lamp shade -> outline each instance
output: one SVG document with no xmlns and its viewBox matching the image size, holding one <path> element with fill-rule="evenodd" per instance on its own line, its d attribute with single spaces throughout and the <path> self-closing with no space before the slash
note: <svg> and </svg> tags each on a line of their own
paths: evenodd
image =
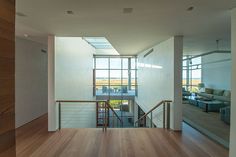
<svg viewBox="0 0 236 157">
<path fill-rule="evenodd" d="M 198 86 L 200 88 L 204 88 L 205 87 L 204 83 L 199 83 Z"/>
</svg>

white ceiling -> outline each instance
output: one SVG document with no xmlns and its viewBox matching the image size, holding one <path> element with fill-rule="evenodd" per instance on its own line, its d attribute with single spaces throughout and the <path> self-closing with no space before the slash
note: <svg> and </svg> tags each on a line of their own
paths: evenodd
<svg viewBox="0 0 236 157">
<path fill-rule="evenodd" d="M 89 37 L 102 36 L 106 37 L 117 51 L 121 54 L 136 54 L 150 47 L 175 35 L 184 35 L 184 53 L 195 53 L 211 51 L 216 49 L 216 39 L 221 39 L 219 47 L 226 50 L 230 49 L 230 10 L 236 6 L 236 0 L 17 0 L 17 12 L 25 13 L 26 17 L 16 16 L 16 36 L 22 36 L 28 33 L 30 39 L 40 42 L 47 43 L 47 34 L 53 34 L 57 36 L 72 36 Z M 129 14 L 122 13 L 123 8 L 133 8 L 133 13 Z M 69 15 L 65 13 L 68 10 L 72 10 L 75 15 Z M 195 6 L 194 10 L 190 12 L 186 10 L 191 6 Z"/>
</svg>

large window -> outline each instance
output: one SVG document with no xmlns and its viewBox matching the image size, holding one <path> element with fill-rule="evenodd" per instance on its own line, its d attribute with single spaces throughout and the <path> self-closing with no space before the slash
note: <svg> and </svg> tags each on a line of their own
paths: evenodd
<svg viewBox="0 0 236 157">
<path fill-rule="evenodd" d="M 193 56 L 185 56 L 183 59 L 183 87 L 187 90 L 192 92 L 196 92 L 198 89 L 198 84 L 201 83 L 202 79 L 202 73 L 201 57 L 193 58 L 191 57 Z"/>
<path fill-rule="evenodd" d="M 123 57 L 117 56 L 110 56 L 106 57 L 100 56 L 94 56 L 94 68 L 95 82 L 94 84 L 96 92 L 95 91 L 96 95 L 115 95 L 119 96 L 126 95 L 133 96 L 136 94 L 137 84 L 137 64 L 136 57 L 132 56 L 127 57 L 121 56 Z"/>
</svg>

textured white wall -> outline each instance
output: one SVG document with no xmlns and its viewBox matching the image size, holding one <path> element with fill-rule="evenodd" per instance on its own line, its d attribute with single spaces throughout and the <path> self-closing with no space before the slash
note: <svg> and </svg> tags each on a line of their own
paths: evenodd
<svg viewBox="0 0 236 157">
<path fill-rule="evenodd" d="M 96 50 L 80 37 L 56 37 L 55 48 L 56 55 L 55 64 L 55 99 L 60 100 L 94 100 L 93 93 L 93 55 Z M 72 127 L 76 128 L 81 127 L 96 127 L 96 111 L 95 104 L 68 104 L 64 103 L 62 110 L 62 127 Z"/>
<path fill-rule="evenodd" d="M 219 53 L 215 54 L 213 54 L 205 56 L 202 57 L 202 82 L 204 82 L 205 86 L 208 87 L 218 89 L 225 89 L 230 90 L 231 88 L 231 69 L 232 65 L 231 64 L 231 60 L 229 60 L 227 59 L 231 59 L 231 54 Z M 220 60 L 228 60 L 228 61 L 221 62 L 208 64 L 207 63 L 218 61 Z"/>
<path fill-rule="evenodd" d="M 15 109 L 16 117 L 16 127 L 19 127 L 26 123 L 27 123 L 39 117 L 47 112 L 47 53 L 41 51 L 42 49 L 47 51 L 47 46 L 32 41 L 19 38 L 16 38 L 16 45 L 15 49 L 16 54 L 15 65 L 16 73 L 15 86 L 16 106 L 15 104 L 16 110 Z"/>
<path fill-rule="evenodd" d="M 236 155 L 236 122 L 235 124 L 236 116 L 236 80 L 236 46 L 235 42 L 236 44 L 236 8 L 232 10 L 231 21 L 232 24 L 231 29 L 231 35 L 232 41 L 231 41 L 232 59 L 232 83 L 231 87 L 232 91 L 231 102 L 231 122 L 230 139 L 230 157 L 235 157 Z"/>
<path fill-rule="evenodd" d="M 173 100 L 174 102 L 171 108 L 172 113 L 171 114 L 171 128 L 177 130 L 181 130 L 182 126 L 181 124 L 182 120 L 182 108 L 181 85 L 181 80 L 182 74 L 181 70 L 182 60 L 182 50 L 183 46 L 182 37 L 173 37 L 168 40 L 161 43 L 153 47 L 153 52 L 145 58 L 144 56 L 150 49 L 147 50 L 138 55 L 138 65 L 139 63 L 138 72 L 138 97 L 135 98 L 137 102 L 145 112 L 149 111 L 155 105 L 162 100 Z M 162 121 L 162 112 L 157 110 L 153 115 L 153 120 L 156 125 L 161 127 Z"/>
</svg>

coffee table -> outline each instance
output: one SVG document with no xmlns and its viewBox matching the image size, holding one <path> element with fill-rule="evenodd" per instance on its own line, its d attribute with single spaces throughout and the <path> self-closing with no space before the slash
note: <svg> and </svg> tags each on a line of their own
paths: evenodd
<svg viewBox="0 0 236 157">
<path fill-rule="evenodd" d="M 193 105 L 198 106 L 198 101 L 200 97 L 196 96 L 186 96 L 185 99 L 188 100 L 189 104 Z"/>
<path fill-rule="evenodd" d="M 204 111 L 208 113 L 209 111 L 209 107 L 211 111 L 216 111 L 218 112 L 220 108 L 224 107 L 225 106 L 224 103 L 220 102 L 222 101 L 212 100 L 204 100 L 198 99 L 200 100 L 196 100 L 198 101 L 198 105 L 199 107 L 204 109 Z"/>
</svg>

